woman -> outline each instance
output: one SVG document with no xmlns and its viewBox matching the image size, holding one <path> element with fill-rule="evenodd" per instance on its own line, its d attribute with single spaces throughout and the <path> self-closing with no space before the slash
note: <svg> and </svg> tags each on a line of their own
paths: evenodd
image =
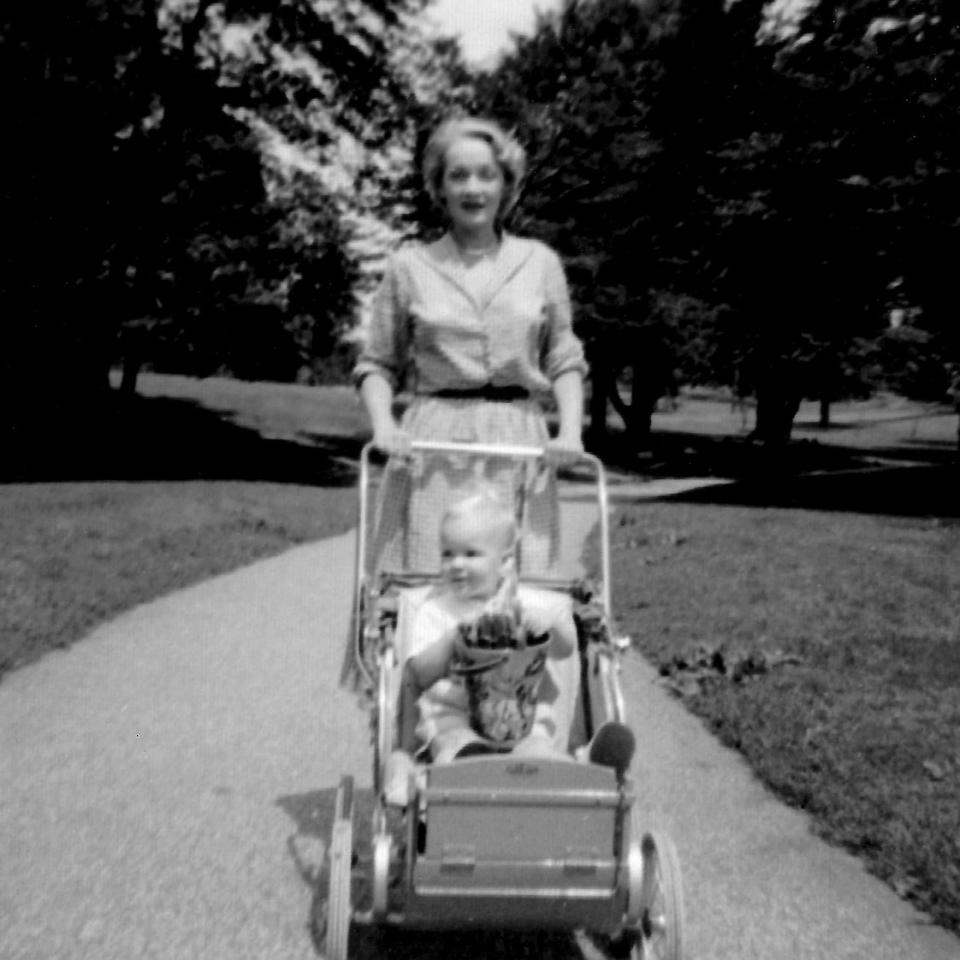
<svg viewBox="0 0 960 960">
<path fill-rule="evenodd" d="M 560 258 L 543 243 L 506 234 L 499 224 L 515 201 L 525 162 L 523 149 L 494 122 L 469 118 L 445 121 L 434 133 L 425 148 L 422 169 L 426 190 L 446 215 L 449 230 L 436 242 L 407 244 L 391 256 L 374 302 L 368 339 L 354 371 L 371 422 L 376 446 L 391 457 L 380 493 L 376 534 L 371 549 L 375 567 L 433 572 L 440 568 L 436 525 L 453 491 L 474 479 L 478 469 L 467 459 L 432 459 L 416 467 L 408 458 L 411 440 L 436 440 L 547 447 L 552 460 L 572 457 L 581 452 L 584 362 L 582 346 L 572 332 L 569 294 Z M 546 573 L 558 557 L 558 510 L 553 472 L 540 475 L 527 493 L 521 551 L 523 572 Z M 501 460 L 483 465 L 484 478 L 503 488 L 514 482 L 515 466 Z M 559 412 L 559 433 L 551 441 L 537 396 L 553 391 Z M 393 417 L 394 394 L 405 385 L 414 396 L 400 424 Z"/>
</svg>

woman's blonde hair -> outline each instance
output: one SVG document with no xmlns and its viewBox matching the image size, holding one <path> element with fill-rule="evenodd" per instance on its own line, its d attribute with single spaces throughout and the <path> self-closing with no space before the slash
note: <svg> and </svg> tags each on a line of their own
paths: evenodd
<svg viewBox="0 0 960 960">
<path fill-rule="evenodd" d="M 424 148 L 422 163 L 422 172 L 425 189 L 435 204 L 441 205 L 440 194 L 447 152 L 454 142 L 464 138 L 477 138 L 489 144 L 494 156 L 504 175 L 505 189 L 500 211 L 501 216 L 509 212 L 517 201 L 519 188 L 526 168 L 526 154 L 519 142 L 494 121 L 471 117 L 460 117 L 446 120 L 435 129 Z"/>
</svg>

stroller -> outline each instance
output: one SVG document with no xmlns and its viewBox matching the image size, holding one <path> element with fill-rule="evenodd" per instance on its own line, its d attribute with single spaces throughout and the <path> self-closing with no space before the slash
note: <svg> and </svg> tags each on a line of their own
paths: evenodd
<svg viewBox="0 0 960 960">
<path fill-rule="evenodd" d="M 344 775 L 337 790 L 328 861 L 327 896 L 315 930 L 330 960 L 347 960 L 352 929 L 370 924 L 380 928 L 585 931 L 601 938 L 612 955 L 677 960 L 683 957 L 683 907 L 679 864 L 673 841 L 660 830 L 644 830 L 641 798 L 628 770 L 583 760 L 585 747 L 602 724 L 627 722 L 619 679 L 620 660 L 631 641 L 612 633 L 607 487 L 602 463 L 584 454 L 572 468 L 593 481 L 599 531 L 599 581 L 521 577 L 522 582 L 569 595 L 577 631 L 578 678 L 571 711 L 570 752 L 581 759 L 518 757 L 504 752 L 421 766 L 410 778 L 407 803 L 401 808 L 391 806 L 384 794 L 388 760 L 396 745 L 405 597 L 439 579 L 435 571 L 392 570 L 369 573 L 366 557 L 370 520 L 370 444 L 360 454 L 360 504 L 354 609 L 356 666 L 367 683 L 373 753 L 374 805 L 368 849 L 354 849 L 355 799 L 353 779 Z M 500 458 L 517 464 L 517 512 L 523 524 L 524 480 L 544 456 L 539 448 L 416 442 L 414 455 Z"/>
</svg>

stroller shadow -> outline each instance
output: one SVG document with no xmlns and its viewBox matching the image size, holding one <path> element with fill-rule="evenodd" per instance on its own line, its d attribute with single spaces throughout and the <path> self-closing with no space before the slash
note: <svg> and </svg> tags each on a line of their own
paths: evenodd
<svg viewBox="0 0 960 960">
<path fill-rule="evenodd" d="M 323 486 L 350 486 L 356 482 L 356 461 L 365 437 L 307 432 L 280 438 L 264 437 L 257 429 L 232 422 L 227 414 L 216 412 L 185 398 L 122 396 L 114 391 L 76 410 L 47 411 L 6 429 L 4 440 L 6 455 L 0 468 L 0 482 L 74 481 L 219 480 L 243 480 Z"/>
<path fill-rule="evenodd" d="M 422 930 L 352 926 L 350 938 L 350 955 L 357 960 L 388 958 L 392 960 L 448 960 L 452 955 L 467 960 L 539 960 L 545 956 L 562 960 L 582 960 L 583 955 L 571 934 L 554 932 L 513 932 L 457 929 L 457 916 L 449 916 L 450 930 Z M 329 788 L 301 794 L 282 796 L 275 802 L 293 821 L 295 831 L 288 840 L 288 850 L 301 877 L 312 891 L 310 914 L 307 924 L 315 950 L 324 955 L 323 929 L 328 879 L 326 849 L 333 825 L 336 789 Z M 371 849 L 371 821 L 375 800 L 372 789 L 357 789 L 354 793 L 354 859 L 368 857 Z M 354 881 L 352 902 L 361 909 L 368 907 L 369 893 L 362 881 Z"/>
</svg>

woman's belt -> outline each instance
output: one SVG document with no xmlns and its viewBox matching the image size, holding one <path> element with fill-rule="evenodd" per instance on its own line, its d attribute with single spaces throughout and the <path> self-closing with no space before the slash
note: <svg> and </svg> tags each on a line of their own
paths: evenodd
<svg viewBox="0 0 960 960">
<path fill-rule="evenodd" d="M 465 389 L 444 389 L 431 392 L 428 396 L 445 399 L 476 399 L 494 402 L 508 402 L 529 399 L 530 393 L 527 389 L 517 386 L 495 386 L 491 384 L 487 384 L 481 387 Z"/>
</svg>

